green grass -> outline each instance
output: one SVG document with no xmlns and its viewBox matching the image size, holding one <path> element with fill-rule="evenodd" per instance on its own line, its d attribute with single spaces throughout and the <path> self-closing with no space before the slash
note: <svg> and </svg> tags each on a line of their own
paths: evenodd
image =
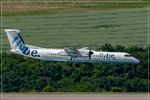
<svg viewBox="0 0 150 100">
<path fill-rule="evenodd" d="M 98 47 L 106 43 L 108 43 L 114 45 L 119 45 L 130 46 L 134 45 L 143 46 L 145 47 L 147 44 L 147 34 L 148 29 L 147 24 L 148 24 L 147 19 L 147 9 L 145 8 L 137 8 L 135 9 L 118 10 L 110 11 L 93 11 L 76 13 L 62 14 L 52 14 L 42 15 L 36 16 L 38 15 L 22 16 L 3 16 L 3 25 L 2 29 L 10 28 L 19 29 L 21 30 L 21 34 L 27 44 L 30 44 L 45 47 L 53 48 L 74 47 L 81 47 L 85 46 L 92 47 Z M 8 50 L 9 46 L 8 41 L 5 34 L 3 32 L 2 37 L 3 43 L 3 48 L 4 50 Z"/>
<path fill-rule="evenodd" d="M 6 1 L 2 3 L 2 6 L 3 16 L 8 16 L 25 15 L 39 15 L 54 14 L 58 14 L 62 13 L 63 14 L 65 13 L 80 12 L 95 11 L 100 11 L 116 9 L 136 8 L 141 8 L 149 6 L 147 0 L 138 0 L 134 1 L 134 0 L 127 2 L 129 1 L 124 1 L 120 0 L 117 2 L 111 2 L 115 0 L 108 0 L 101 2 L 93 2 L 95 1 L 89 2 L 81 2 L 85 0 L 76 0 L 80 2 L 78 2 L 74 1 L 75 2 L 46 2 L 38 1 L 40 2 L 35 2 L 31 0 L 33 2 L 8 2 Z M 60 1 L 64 1 L 66 0 L 62 0 Z M 95 0 L 98 1 L 100 0 Z M 89 1 L 91 0 L 87 0 Z M 138 2 L 139 1 L 141 2 Z"/>
</svg>

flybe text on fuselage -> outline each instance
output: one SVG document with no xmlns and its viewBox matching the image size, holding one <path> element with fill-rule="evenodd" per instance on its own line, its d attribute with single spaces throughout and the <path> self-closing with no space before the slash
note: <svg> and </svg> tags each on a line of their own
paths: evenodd
<svg viewBox="0 0 150 100">
<path fill-rule="evenodd" d="M 23 54 L 27 55 L 31 55 L 33 57 L 39 57 L 38 52 L 37 50 L 31 50 L 25 45 L 21 39 L 18 34 L 13 38 L 12 44 L 13 42 L 15 44 L 15 48 L 16 46 Z"/>
<path fill-rule="evenodd" d="M 116 58 L 114 54 L 106 53 L 99 53 L 98 57 L 105 59 L 111 59 L 115 60 Z"/>
</svg>

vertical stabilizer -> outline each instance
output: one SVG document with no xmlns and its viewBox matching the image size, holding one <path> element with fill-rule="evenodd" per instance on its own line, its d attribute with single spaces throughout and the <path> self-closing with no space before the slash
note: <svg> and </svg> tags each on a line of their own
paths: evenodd
<svg viewBox="0 0 150 100">
<path fill-rule="evenodd" d="M 25 45 L 25 44 L 19 33 L 21 32 L 19 30 L 11 29 L 5 29 L 5 33 L 6 33 L 11 47 L 11 49 L 15 49 L 15 50 L 19 49 L 20 50 L 19 46 L 20 47 L 21 47 Z"/>
</svg>

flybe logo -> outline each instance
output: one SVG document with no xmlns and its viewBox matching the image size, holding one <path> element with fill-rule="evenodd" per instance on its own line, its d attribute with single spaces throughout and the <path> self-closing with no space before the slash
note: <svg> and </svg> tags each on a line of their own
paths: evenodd
<svg viewBox="0 0 150 100">
<path fill-rule="evenodd" d="M 99 57 L 106 59 L 114 59 L 115 61 L 116 58 L 114 54 L 108 54 L 110 53 L 105 54 L 101 53 L 100 52 Z"/>
<path fill-rule="evenodd" d="M 23 54 L 27 55 L 31 55 L 33 57 L 39 57 L 38 52 L 37 50 L 30 50 L 23 42 L 19 35 L 17 34 L 13 39 L 12 43 L 14 43 L 16 48 L 18 48 Z"/>
</svg>

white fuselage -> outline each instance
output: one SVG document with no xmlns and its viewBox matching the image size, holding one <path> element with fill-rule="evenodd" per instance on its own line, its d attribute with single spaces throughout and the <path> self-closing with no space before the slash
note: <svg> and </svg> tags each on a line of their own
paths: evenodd
<svg viewBox="0 0 150 100">
<path fill-rule="evenodd" d="M 15 50 L 11 50 L 11 52 L 21 54 L 19 55 L 23 55 L 25 56 L 34 58 L 43 60 L 48 61 L 63 61 L 80 62 L 97 62 L 114 63 L 122 63 L 137 64 L 140 62 L 135 58 L 131 56 L 125 56 L 130 54 L 123 52 L 110 52 L 94 51 L 92 49 L 93 54 L 91 55 L 91 59 L 89 59 L 88 54 L 89 50 L 82 50 L 78 49 L 81 53 L 81 55 L 75 54 L 68 54 L 63 50 L 65 49 L 49 49 L 41 48 L 43 49 L 39 48 L 41 49 L 28 49 L 30 50 L 28 54 L 24 54 L 21 52 Z"/>
</svg>

